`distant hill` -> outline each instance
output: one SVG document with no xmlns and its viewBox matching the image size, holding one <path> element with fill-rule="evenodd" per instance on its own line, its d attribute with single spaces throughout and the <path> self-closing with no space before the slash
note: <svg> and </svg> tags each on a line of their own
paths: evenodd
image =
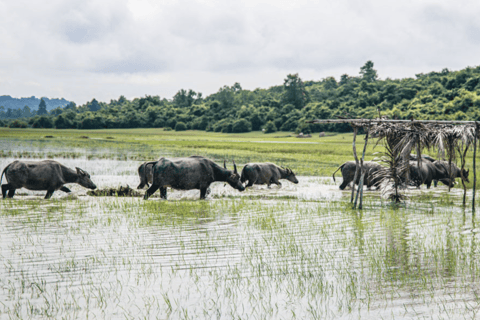
<svg viewBox="0 0 480 320">
<path fill-rule="evenodd" d="M 37 110 L 40 102 L 42 98 L 37 98 L 34 96 L 27 98 L 14 98 L 8 95 L 3 95 L 5 96 L 0 96 L 0 106 L 2 106 L 7 110 L 8 108 L 15 109 L 24 109 L 25 105 L 29 106 L 31 110 Z M 51 99 L 44 97 L 43 98 L 47 106 L 47 110 L 50 111 L 58 107 L 64 107 L 71 102 L 64 99 L 65 98 L 57 99 Z"/>
</svg>

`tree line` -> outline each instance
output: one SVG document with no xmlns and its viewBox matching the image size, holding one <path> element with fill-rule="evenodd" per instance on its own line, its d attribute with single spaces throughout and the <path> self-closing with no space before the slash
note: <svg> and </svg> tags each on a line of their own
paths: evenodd
<svg viewBox="0 0 480 320">
<path fill-rule="evenodd" d="M 338 117 L 361 118 L 376 118 L 379 114 L 396 119 L 468 120 L 480 120 L 480 67 L 468 67 L 459 71 L 444 69 L 440 72 L 431 72 L 427 74 L 418 74 L 413 78 L 380 80 L 371 60 L 361 67 L 358 76 L 342 75 L 338 81 L 333 76 L 316 81 L 303 81 L 298 74 L 288 74 L 283 84 L 266 89 L 244 90 L 239 83 L 220 88 L 217 92 L 206 97 L 192 90 L 180 89 L 171 100 L 155 96 L 147 96 L 130 100 L 123 96 L 109 102 L 99 102 L 95 99 L 79 107 L 72 102 L 64 108 L 56 108 L 48 113 L 41 100 L 39 110 L 29 116 L 23 114 L 16 119 L 6 116 L 4 111 L 0 109 L 0 125 L 15 127 L 54 128 L 63 129 L 140 128 L 163 128 L 167 130 L 202 130 L 229 133 L 245 132 L 263 130 L 267 132 L 283 131 L 307 133 L 325 131 L 345 132 L 352 130 L 348 124 L 306 124 L 306 120 L 334 118 Z"/>
</svg>

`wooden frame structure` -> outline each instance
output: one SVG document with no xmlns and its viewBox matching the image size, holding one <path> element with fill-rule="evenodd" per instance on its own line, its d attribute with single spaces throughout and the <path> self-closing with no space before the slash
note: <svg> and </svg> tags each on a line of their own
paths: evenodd
<svg viewBox="0 0 480 320">
<path fill-rule="evenodd" d="M 356 165 L 356 169 L 353 182 L 351 200 L 354 208 L 356 208 L 358 198 L 360 197 L 358 208 L 362 210 L 363 186 L 363 182 L 365 174 L 363 166 L 366 148 L 368 143 L 369 133 L 371 128 L 383 123 L 402 124 L 422 124 L 445 125 L 467 125 L 474 128 L 473 155 L 473 173 L 474 177 L 472 195 L 472 213 L 474 216 L 475 212 L 476 174 L 476 158 L 477 142 L 480 130 L 480 122 L 476 121 L 459 121 L 437 120 L 397 120 L 382 118 L 375 119 L 318 119 L 305 122 L 315 124 L 338 123 L 349 123 L 353 128 L 354 135 L 352 147 Z M 362 156 L 359 161 L 356 150 L 356 138 L 357 132 L 359 127 L 368 127 L 365 139 Z M 354 199 L 355 189 L 355 182 L 360 172 L 360 178 L 356 196 Z M 465 206 L 466 188 L 464 185 L 464 204 Z M 468 147 L 467 145 L 463 156 L 465 157 Z"/>
</svg>

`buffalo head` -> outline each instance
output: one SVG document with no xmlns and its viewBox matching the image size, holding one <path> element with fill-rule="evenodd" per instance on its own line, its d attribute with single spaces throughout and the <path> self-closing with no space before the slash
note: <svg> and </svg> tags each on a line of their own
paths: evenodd
<svg viewBox="0 0 480 320">
<path fill-rule="evenodd" d="M 88 173 L 81 169 L 77 167 L 76 166 L 77 176 L 77 183 L 86 188 L 95 189 L 96 189 L 96 185 L 91 181 L 90 176 Z"/>
<path fill-rule="evenodd" d="M 451 179 L 447 178 L 439 180 L 439 181 L 445 185 L 449 186 L 450 188 L 454 187 L 456 182 L 455 183 L 455 179 Z"/>
<path fill-rule="evenodd" d="M 245 188 L 241 182 L 240 180 L 240 176 L 238 173 L 236 165 L 234 161 L 233 160 L 234 169 L 233 173 L 230 174 L 227 178 L 226 182 L 232 187 L 240 191 L 244 191 L 246 189 Z M 226 169 L 225 161 L 224 164 L 224 165 Z"/>
<path fill-rule="evenodd" d="M 290 181 L 296 184 L 298 184 L 298 181 L 296 177 L 294 172 L 291 169 L 287 168 L 286 171 L 287 174 L 285 178 Z"/>
</svg>

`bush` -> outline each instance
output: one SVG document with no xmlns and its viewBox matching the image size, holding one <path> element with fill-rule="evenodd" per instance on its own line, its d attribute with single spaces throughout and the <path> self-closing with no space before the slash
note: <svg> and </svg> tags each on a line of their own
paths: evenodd
<svg viewBox="0 0 480 320">
<path fill-rule="evenodd" d="M 26 128 L 28 126 L 27 122 L 20 120 L 16 120 L 12 122 L 11 122 L 9 126 L 11 128 Z M 3 125 L 3 122 L 2 123 Z"/>
<path fill-rule="evenodd" d="M 231 123 L 228 124 L 222 128 L 221 132 L 224 133 L 232 133 L 233 128 L 233 124 Z"/>
<path fill-rule="evenodd" d="M 167 126 L 168 127 L 164 127 L 163 130 L 164 131 L 172 131 L 173 129 L 172 128 Z"/>
<path fill-rule="evenodd" d="M 251 122 L 245 119 L 240 119 L 236 121 L 235 121 L 232 126 L 232 132 L 237 133 L 249 132 L 252 131 L 252 126 Z"/>
<path fill-rule="evenodd" d="M 32 125 L 33 128 L 53 128 L 53 119 L 47 116 L 41 116 L 35 118 Z"/>
<path fill-rule="evenodd" d="M 183 122 L 177 122 L 175 126 L 175 131 L 183 131 L 187 130 L 187 125 Z"/>
<path fill-rule="evenodd" d="M 273 121 L 268 121 L 265 126 L 264 129 L 265 129 L 264 133 L 272 133 L 277 131 L 277 127 L 275 125 Z"/>
</svg>

